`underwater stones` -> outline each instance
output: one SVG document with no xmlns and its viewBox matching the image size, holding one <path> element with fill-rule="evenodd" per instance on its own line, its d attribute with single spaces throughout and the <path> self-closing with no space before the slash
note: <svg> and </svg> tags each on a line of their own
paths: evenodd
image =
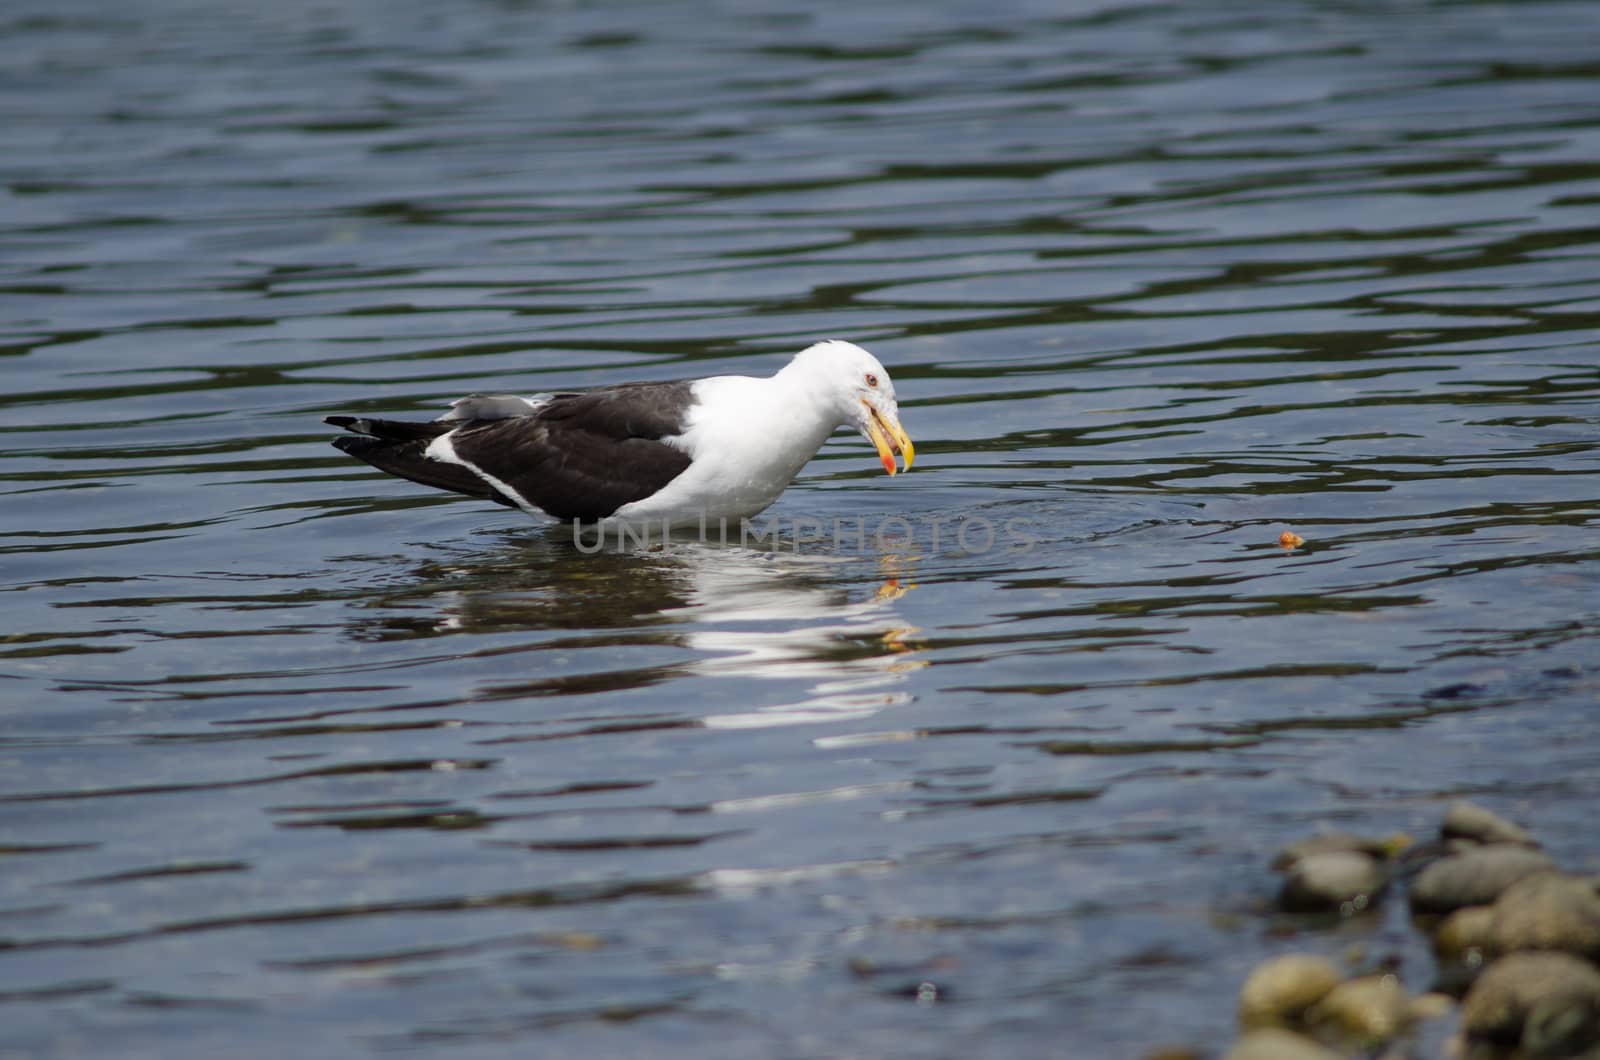
<svg viewBox="0 0 1600 1060">
<path fill-rule="evenodd" d="M 1397 973 L 1407 962 L 1401 953 L 1367 956 L 1362 946 L 1346 950 L 1346 959 L 1359 967 L 1351 978 L 1325 958 L 1301 953 L 1265 961 L 1249 974 L 1239 994 L 1240 1039 L 1225 1060 L 1325 1060 L 1332 1057 L 1410 1057 L 1421 1040 L 1409 1037 L 1420 1022 L 1456 1015 L 1460 1025 L 1445 1054 L 1452 1060 L 1600 1060 L 1600 877 L 1566 874 L 1523 828 L 1469 802 L 1451 804 L 1436 840 L 1408 849 L 1409 839 L 1374 840 L 1346 833 L 1324 833 L 1289 845 L 1274 858 L 1272 868 L 1285 874 L 1277 904 L 1288 911 L 1356 911 L 1392 886 L 1408 891 L 1414 927 L 1433 934 L 1436 979 L 1431 993 L 1409 997 Z M 1275 925 L 1298 933 L 1319 930 L 1324 920 Z"/>
<path fill-rule="evenodd" d="M 1522 845 L 1495 844 L 1477 847 L 1441 858 L 1420 871 L 1411 883 L 1410 898 L 1412 910 L 1419 913 L 1446 913 L 1467 906 L 1491 904 L 1510 885 L 1531 875 L 1557 870 L 1554 861 L 1542 852 Z"/>
<path fill-rule="evenodd" d="M 1360 1053 L 1384 1044 L 1404 1033 L 1418 1017 L 1418 1010 L 1396 977 L 1388 974 L 1362 976 L 1346 980 L 1330 960 L 1314 955 L 1290 954 L 1261 963 L 1251 972 L 1240 992 L 1238 1015 L 1243 1037 L 1229 1057 L 1321 1057 L 1342 1055 L 1329 1047 Z"/>
<path fill-rule="evenodd" d="M 1374 904 L 1388 886 L 1388 874 L 1376 859 L 1365 853 L 1347 850 L 1306 854 L 1289 865 L 1279 897 L 1279 906 L 1290 912 L 1337 911 L 1347 913 L 1360 911 Z"/>
<path fill-rule="evenodd" d="M 1238 1006 L 1239 1024 L 1246 1029 L 1286 1025 L 1299 1021 L 1312 1006 L 1322 999 L 1340 983 L 1342 976 L 1332 962 L 1320 956 L 1300 954 L 1290 954 L 1263 962 L 1250 973 L 1240 991 Z"/>
<path fill-rule="evenodd" d="M 1483 844 L 1506 843 L 1535 847 L 1539 844 L 1526 830 L 1488 809 L 1465 800 L 1458 800 L 1450 805 L 1440 827 L 1441 838 L 1447 839 L 1464 839 Z"/>
<path fill-rule="evenodd" d="M 1370 908 L 1389 886 L 1388 860 L 1411 843 L 1410 837 L 1400 835 L 1379 839 L 1342 832 L 1328 832 L 1291 843 L 1273 858 L 1272 868 L 1286 875 L 1278 897 L 1279 906 L 1289 912 L 1338 912 L 1349 914 Z"/>
<path fill-rule="evenodd" d="M 1387 858 L 1395 850 L 1403 847 L 1410 841 L 1404 837 L 1395 837 L 1388 839 L 1379 839 L 1346 832 L 1327 832 L 1318 834 L 1293 842 L 1274 857 L 1271 868 L 1276 871 L 1284 871 L 1303 858 L 1315 854 L 1342 852 L 1353 852 L 1377 859 Z"/>
</svg>

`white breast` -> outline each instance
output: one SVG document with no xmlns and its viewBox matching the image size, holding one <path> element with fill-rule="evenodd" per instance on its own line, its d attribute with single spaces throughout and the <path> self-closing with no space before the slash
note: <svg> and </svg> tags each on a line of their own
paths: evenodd
<svg viewBox="0 0 1600 1060">
<path fill-rule="evenodd" d="M 759 513 L 775 501 L 838 425 L 829 415 L 785 387 L 781 379 L 723 376 L 699 380 L 694 385 L 696 404 L 683 435 L 666 440 L 688 452 L 693 462 L 682 474 L 653 496 L 622 506 L 606 523 L 626 522 L 688 526 L 725 519 L 731 524 Z"/>
</svg>

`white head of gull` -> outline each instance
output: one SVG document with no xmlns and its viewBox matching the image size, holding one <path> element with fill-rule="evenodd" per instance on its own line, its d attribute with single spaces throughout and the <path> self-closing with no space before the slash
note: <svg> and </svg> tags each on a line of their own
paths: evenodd
<svg viewBox="0 0 1600 1060">
<path fill-rule="evenodd" d="M 771 377 L 718 376 L 686 381 L 626 383 L 573 393 L 468 396 L 437 420 L 421 422 L 334 415 L 325 421 L 352 433 L 333 442 L 341 450 L 387 472 L 427 485 L 491 500 L 537 515 L 586 523 L 684 527 L 750 518 L 772 504 L 835 429 L 853 425 L 872 443 L 887 473 L 895 475 L 897 452 L 909 470 L 916 452 L 900 422 L 894 384 L 881 363 L 867 350 L 836 339 L 809 346 Z"/>
</svg>

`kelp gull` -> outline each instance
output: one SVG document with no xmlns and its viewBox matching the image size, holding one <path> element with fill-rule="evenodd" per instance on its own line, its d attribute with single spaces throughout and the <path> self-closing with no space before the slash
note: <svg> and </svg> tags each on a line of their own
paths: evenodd
<svg viewBox="0 0 1600 1060">
<path fill-rule="evenodd" d="M 429 486 L 491 500 L 529 513 L 589 524 L 704 525 L 749 518 L 770 506 L 836 428 L 853 424 L 874 446 L 887 473 L 896 474 L 895 452 L 911 467 L 915 448 L 900 423 L 893 381 L 878 360 L 861 347 L 844 341 L 825 341 L 806 348 L 770 378 L 726 375 L 686 381 L 623 383 L 576 393 L 471 396 L 457 400 L 447 414 L 428 423 L 330 415 L 325 422 L 353 432 L 332 444 L 383 471 Z"/>
</svg>

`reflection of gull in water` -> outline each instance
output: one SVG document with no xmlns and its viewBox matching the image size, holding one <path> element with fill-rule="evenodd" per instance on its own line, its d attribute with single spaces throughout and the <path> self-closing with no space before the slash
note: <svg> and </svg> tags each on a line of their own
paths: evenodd
<svg viewBox="0 0 1600 1060">
<path fill-rule="evenodd" d="M 853 601 L 841 590 L 806 584 L 795 577 L 832 561 L 828 559 L 748 553 L 742 550 L 693 547 L 695 574 L 686 605 L 666 611 L 664 616 L 695 624 L 686 637 L 689 646 L 712 654 L 690 666 L 699 675 L 810 680 L 806 698 L 745 712 L 705 716 L 702 723 L 712 728 L 761 727 L 861 718 L 910 700 L 910 693 L 891 689 L 911 670 L 923 665 L 905 639 L 916 631 L 896 615 L 893 603 L 913 586 L 902 581 L 889 558 L 879 558 L 882 585 L 869 599 Z"/>
<path fill-rule="evenodd" d="M 912 698 L 894 686 L 922 664 L 910 639 L 917 631 L 898 616 L 894 603 L 910 589 L 910 560 L 889 555 L 842 557 L 674 540 L 654 548 L 584 553 L 544 536 L 521 540 L 505 552 L 430 563 L 417 571 L 414 589 L 392 592 L 377 615 L 363 612 L 351 625 L 351 635 L 366 640 L 469 634 L 539 634 L 536 645 L 599 661 L 593 634 L 602 633 L 606 648 L 673 645 L 690 650 L 686 659 L 663 663 L 656 652 L 646 666 L 615 668 L 615 652 L 606 649 L 602 673 L 527 674 L 527 680 L 509 684 L 499 681 L 478 691 L 498 699 L 521 695 L 549 696 L 594 691 L 594 676 L 612 690 L 658 686 L 678 704 L 694 700 L 694 678 L 806 681 L 804 695 L 787 702 L 729 714 L 679 713 L 680 724 L 725 728 L 774 726 L 861 718 Z M 860 564 L 876 562 L 879 584 L 864 600 Z"/>
</svg>

